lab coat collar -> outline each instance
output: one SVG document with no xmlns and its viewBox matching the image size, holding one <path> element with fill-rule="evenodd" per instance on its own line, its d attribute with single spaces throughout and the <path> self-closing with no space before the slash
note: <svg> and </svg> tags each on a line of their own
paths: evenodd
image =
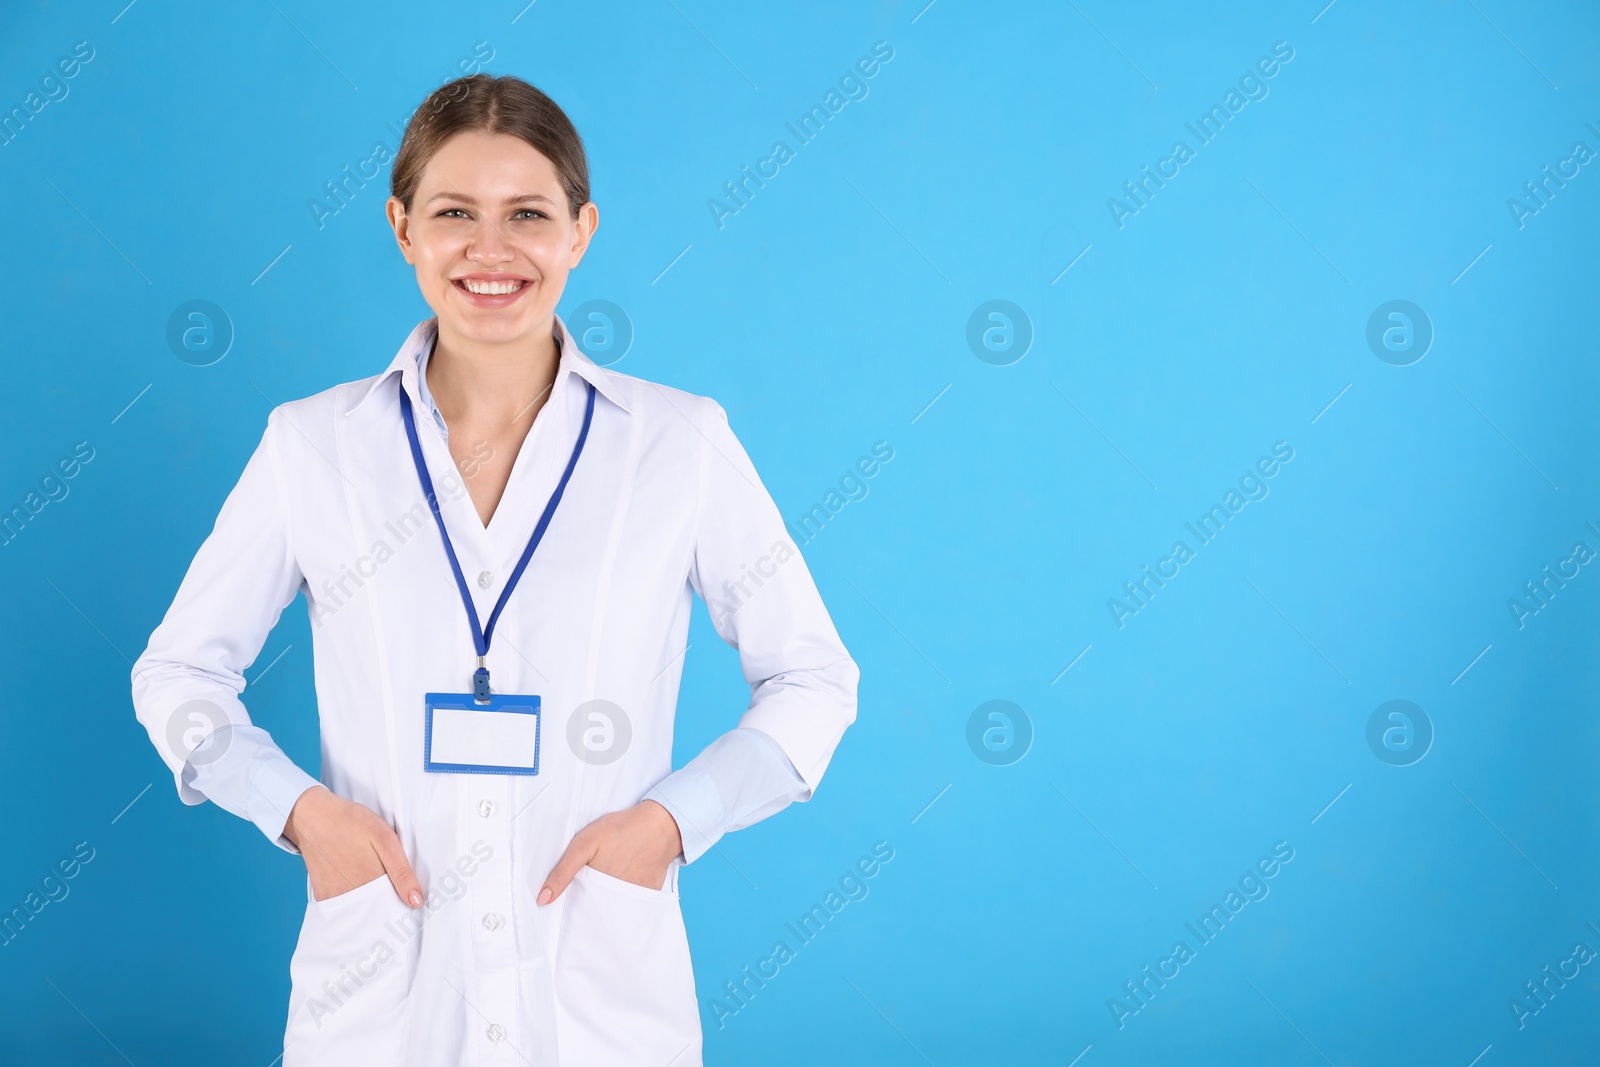
<svg viewBox="0 0 1600 1067">
<path fill-rule="evenodd" d="M 613 374 L 595 363 L 581 351 L 560 316 L 556 314 L 554 334 L 560 345 L 560 357 L 551 396 L 557 392 L 568 374 L 575 374 L 592 384 L 598 392 L 626 412 L 632 413 L 635 406 L 633 379 Z M 417 358 L 423 349 L 434 344 L 437 334 L 438 318 L 429 317 L 414 328 L 386 370 L 378 375 L 355 399 L 344 412 L 351 415 L 364 405 L 370 396 L 399 374 L 403 385 L 415 404 L 420 402 L 417 375 Z"/>
</svg>

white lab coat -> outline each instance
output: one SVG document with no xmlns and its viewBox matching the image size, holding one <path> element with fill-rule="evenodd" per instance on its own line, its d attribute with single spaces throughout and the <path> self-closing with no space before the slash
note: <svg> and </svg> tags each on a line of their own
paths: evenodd
<svg viewBox="0 0 1600 1067">
<path fill-rule="evenodd" d="M 549 399 L 528 434 L 489 526 L 483 527 L 433 420 L 417 418 L 418 433 L 479 618 L 486 621 L 568 459 L 582 420 L 587 380 L 599 390 L 589 438 L 553 521 L 497 624 L 489 659 L 495 691 L 542 697 L 539 774 L 532 776 L 427 773 L 423 769 L 424 693 L 469 692 L 476 659 L 464 608 L 407 448 L 395 378 L 418 411 L 417 346 L 433 343 L 435 319 L 417 325 L 386 372 L 274 408 L 263 437 L 132 675 L 135 707 L 187 804 L 205 799 L 183 780 L 183 764 L 201 737 L 183 725 L 200 705 L 220 724 L 251 722 L 237 694 L 271 627 L 298 590 L 311 608 L 323 783 L 336 794 L 368 806 L 394 826 L 429 899 L 421 912 L 401 902 L 385 877 L 319 903 L 310 896 L 293 958 L 284 1066 L 407 1064 L 693 1065 L 702 1062 L 699 1014 L 673 864 L 662 889 L 644 888 L 585 867 L 557 902 L 537 908 L 534 895 L 576 832 L 599 815 L 631 806 L 670 772 L 674 716 L 694 592 L 717 601 L 713 624 L 736 649 L 753 697 L 737 724 L 764 731 L 814 790 L 855 711 L 858 673 L 775 506 L 715 401 L 595 366 L 556 319 L 562 356 Z M 599 699 L 621 708 L 632 731 L 626 753 L 609 763 L 581 757 L 567 730 L 574 710 Z"/>
</svg>

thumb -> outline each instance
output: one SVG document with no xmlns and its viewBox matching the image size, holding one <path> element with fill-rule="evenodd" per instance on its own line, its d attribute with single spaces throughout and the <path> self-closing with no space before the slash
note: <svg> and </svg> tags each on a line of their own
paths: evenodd
<svg viewBox="0 0 1600 1067">
<path fill-rule="evenodd" d="M 542 906 L 550 903 L 561 894 L 579 870 L 595 855 L 596 846 L 587 835 L 581 834 L 575 837 L 546 880 L 537 897 L 537 903 Z"/>
<path fill-rule="evenodd" d="M 419 881 L 407 859 L 402 845 L 393 830 L 385 826 L 372 843 L 399 897 L 414 909 L 423 905 L 423 896 Z"/>
</svg>

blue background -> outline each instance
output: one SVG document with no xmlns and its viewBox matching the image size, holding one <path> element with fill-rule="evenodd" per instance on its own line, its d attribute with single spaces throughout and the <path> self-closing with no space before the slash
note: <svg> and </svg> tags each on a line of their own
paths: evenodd
<svg viewBox="0 0 1600 1067">
<path fill-rule="evenodd" d="M 560 306 L 615 302 L 636 333 L 617 369 L 718 398 L 786 517 L 799 518 L 878 440 L 895 455 L 803 550 L 862 677 L 860 712 L 815 799 L 724 840 L 681 879 L 710 1064 L 1554 1064 L 1592 1062 L 1600 1024 L 1600 965 L 1588 964 L 1520 1027 L 1510 1001 L 1581 943 L 1600 951 L 1595 772 L 1598 567 L 1586 566 L 1521 626 L 1507 603 L 1581 541 L 1600 550 L 1595 428 L 1599 166 L 1589 163 L 1521 226 L 1507 202 L 1581 141 L 1600 151 L 1599 13 L 1580 3 L 1070 4 L 669 2 L 342 6 L 282 0 L 234 5 L 9 3 L 0 19 L 0 111 L 10 112 L 82 40 L 95 55 L 1 150 L 7 383 L 0 507 L 16 507 L 80 440 L 95 456 L 0 552 L 6 740 L 0 906 L 9 912 L 81 841 L 95 850 L 70 887 L 0 951 L 0 1058 L 9 1063 L 270 1064 L 281 1049 L 290 956 L 303 908 L 304 868 L 218 807 L 184 807 L 130 707 L 129 672 L 276 404 L 380 371 L 426 308 L 382 218 L 388 167 L 319 228 L 309 202 L 396 130 L 475 45 L 558 100 L 586 139 L 602 226 Z M 250 672 L 246 704 L 302 767 L 318 767 L 309 632 L 304 606 L 291 606 Z M 1108 605 L 1280 440 L 1294 459 L 1120 629 Z M 679 763 L 736 720 L 748 693 L 698 603 L 679 712 Z M 723 991 L 880 840 L 895 851 L 868 887 L 742 1007 Z M 168 316 L 196 298 L 220 304 L 237 334 L 225 359 L 197 368 L 167 346 Z M 1421 306 L 1435 334 L 1424 359 L 1395 367 L 1367 345 L 1368 317 L 1395 298 Z M 1390 699 L 1419 705 L 1435 735 L 1421 761 L 1395 767 L 1367 744 L 1367 720 Z M 785 130 L 881 40 L 894 56 L 809 145 Z M 1281 40 L 1294 58 L 1203 148 L 1187 129 Z M 1280 841 L 1294 856 L 1209 945 L 1186 930 Z M 1021 759 L 968 745 L 968 720 L 991 699 L 1020 707 L 1033 736 Z M 707 202 L 782 137 L 796 156 L 720 229 Z M 1106 202 L 1183 138 L 1195 157 L 1119 228 Z M 997 298 L 1020 306 L 1033 336 L 1027 351 L 968 345 L 973 312 Z M 1123 989 L 1184 939 L 1196 955 L 1143 1005 Z"/>
</svg>

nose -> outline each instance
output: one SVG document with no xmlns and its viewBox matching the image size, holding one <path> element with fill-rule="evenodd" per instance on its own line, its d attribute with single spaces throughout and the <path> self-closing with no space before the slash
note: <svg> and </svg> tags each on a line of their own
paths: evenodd
<svg viewBox="0 0 1600 1067">
<path fill-rule="evenodd" d="M 465 257 L 475 262 L 485 264 L 494 264 L 501 263 L 513 258 L 515 253 L 497 221 L 492 219 L 482 219 L 475 228 L 468 245 Z"/>
</svg>

